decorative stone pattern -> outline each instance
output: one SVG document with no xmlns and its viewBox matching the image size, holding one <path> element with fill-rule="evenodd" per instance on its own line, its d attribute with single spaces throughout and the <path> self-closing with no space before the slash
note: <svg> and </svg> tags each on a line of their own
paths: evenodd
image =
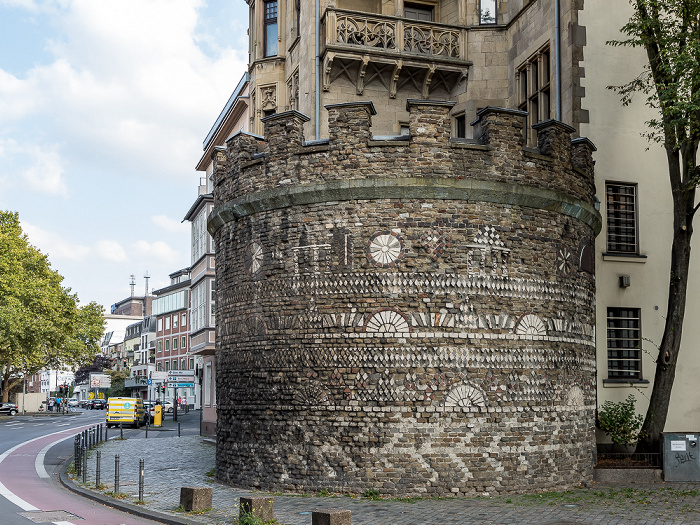
<svg viewBox="0 0 700 525">
<path fill-rule="evenodd" d="M 500 493 L 568 488 L 592 479 L 595 405 L 594 284 L 592 262 L 584 253 L 601 224 L 594 206 L 592 163 L 585 158 L 586 141 L 577 141 L 574 166 L 569 128 L 553 121 L 539 125 L 547 155 L 522 149 L 523 113 L 495 108 L 482 109 L 476 128 L 479 144 L 449 141 L 449 103 L 409 101 L 411 141 L 381 143 L 370 138 L 371 103 L 329 105 L 330 142 L 305 145 L 301 130 L 306 117 L 294 111 L 265 118 L 266 138 L 239 133 L 229 140 L 225 159 L 216 159 L 215 209 L 208 225 L 217 245 L 217 476 L 232 484 L 271 489 L 364 491 L 373 488 L 387 494 L 448 494 Z"/>
</svg>

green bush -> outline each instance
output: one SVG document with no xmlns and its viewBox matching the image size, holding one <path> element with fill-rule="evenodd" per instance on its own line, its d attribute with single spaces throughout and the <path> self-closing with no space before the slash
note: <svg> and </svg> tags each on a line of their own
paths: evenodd
<svg viewBox="0 0 700 525">
<path fill-rule="evenodd" d="M 644 419 L 642 415 L 636 413 L 635 409 L 636 397 L 631 393 L 624 401 L 616 402 L 606 401 L 598 411 L 598 420 L 599 428 L 607 434 L 615 444 L 629 446 L 635 445 L 645 435 L 640 431 Z"/>
</svg>

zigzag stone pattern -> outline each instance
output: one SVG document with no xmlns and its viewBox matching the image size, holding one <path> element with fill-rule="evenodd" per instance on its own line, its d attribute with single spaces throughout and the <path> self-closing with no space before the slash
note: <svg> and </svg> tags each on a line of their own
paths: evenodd
<svg viewBox="0 0 700 525">
<path fill-rule="evenodd" d="M 369 132 L 373 105 L 365 102 L 328 106 L 330 135 L 328 143 L 305 145 L 301 132 L 305 116 L 293 111 L 265 118 L 266 138 L 238 133 L 216 155 L 214 209 L 209 225 L 217 247 L 217 474 L 223 481 L 250 487 L 297 490 L 330 489 L 355 492 L 378 488 L 384 493 L 400 495 L 502 493 L 573 487 L 592 478 L 595 410 L 594 281 L 591 264 L 575 260 L 581 246 L 590 246 L 601 225 L 593 204 L 592 144 L 578 138 L 572 146 L 569 128 L 554 121 L 538 128 L 551 148 L 546 156 L 523 148 L 522 112 L 489 107 L 480 112 L 474 135 L 483 137 L 478 145 L 449 140 L 449 102 L 409 101 L 411 141 L 375 141 Z"/>
</svg>

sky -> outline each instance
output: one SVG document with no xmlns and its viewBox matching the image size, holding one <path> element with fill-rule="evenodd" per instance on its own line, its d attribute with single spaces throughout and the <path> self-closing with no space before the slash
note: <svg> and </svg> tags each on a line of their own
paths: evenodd
<svg viewBox="0 0 700 525">
<path fill-rule="evenodd" d="M 77 294 L 81 305 L 94 300 L 109 310 L 110 305 L 130 296 L 130 274 L 136 275 L 136 295 L 144 294 L 146 271 L 150 276 L 150 290 L 170 285 L 169 274 L 190 265 L 190 223 L 181 221 L 196 199 L 201 172 L 194 170 L 203 153 L 202 143 L 244 72 L 247 59 L 247 6 L 244 0 L 0 0 L 0 210 L 17 212 L 29 242 L 49 257 L 52 267 L 64 277 L 63 284 Z"/>
</svg>

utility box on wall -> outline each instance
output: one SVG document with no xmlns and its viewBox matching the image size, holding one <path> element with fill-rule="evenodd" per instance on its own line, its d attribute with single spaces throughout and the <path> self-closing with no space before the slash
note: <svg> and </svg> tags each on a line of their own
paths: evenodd
<svg viewBox="0 0 700 525">
<path fill-rule="evenodd" d="M 700 432 L 671 433 L 664 432 L 663 437 L 663 469 L 665 481 L 682 481 L 687 482 L 700 481 L 700 447 L 698 444 L 700 437 Z"/>
</svg>

